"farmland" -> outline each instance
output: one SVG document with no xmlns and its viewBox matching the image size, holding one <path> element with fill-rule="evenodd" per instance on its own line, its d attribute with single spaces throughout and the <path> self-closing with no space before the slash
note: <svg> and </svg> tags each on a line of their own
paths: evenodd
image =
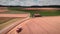
<svg viewBox="0 0 60 34">
<path fill-rule="evenodd" d="M 45 18 L 45 17 L 39 17 L 39 18 L 30 18 L 30 20 L 28 20 L 22 24 L 23 25 L 25 26 L 24 24 L 26 23 L 27 26 L 31 26 L 32 23 L 32 26 L 36 27 L 34 25 L 36 25 L 38 29 L 38 26 L 40 27 L 41 26 L 43 27 L 42 30 L 46 31 L 43 28 L 45 28 L 44 23 L 46 25 L 46 27 L 49 26 L 50 23 L 50 26 L 54 26 L 60 24 L 58 23 L 59 21 L 58 21 L 60 16 L 60 10 L 20 10 L 19 8 L 16 9 L 16 8 L 9 8 L 9 11 L 6 12 L 0 12 L 0 15 L 2 14 L 3 15 L 3 14 L 11 14 L 12 15 L 12 14 L 21 14 L 22 13 L 23 14 L 24 13 L 25 14 L 25 13 L 30 13 L 29 17 L 31 15 L 31 16 L 34 16 L 34 14 L 38 14 L 39 13 L 40 15 L 42 15 L 42 16 L 49 16 L 49 17 L 47 17 Z M 12 30 L 10 30 L 10 32 L 9 32 L 11 34 L 12 33 L 12 34 L 17 32 L 15 32 L 16 31 L 17 27 L 20 27 L 20 25 L 21 23 L 20 23 L 20 20 L 21 20 L 25 18 L 22 18 L 21 17 L 20 18 L 19 17 L 18 18 L 16 16 L 22 16 L 22 15 L 16 15 L 15 18 L 12 18 L 12 16 L 10 17 L 10 15 L 8 15 L 7 17 L 0 17 L 0 30 L 3 30 L 6 27 L 10 26 L 10 25 L 12 26 L 15 25 L 16 23 L 20 23 L 20 24 L 18 24 L 16 25 L 17 27 L 16 28 L 14 27 Z M 52 33 L 51 31 L 49 31 L 50 30 L 50 28 L 48 28 L 49 30 L 47 30 L 47 31 Z M 52 18 L 52 16 L 56 16 L 56 18 L 55 18 L 54 17 Z M 56 26 L 56 28 L 58 28 L 59 31 L 59 27 Z M 39 29 L 38 30 L 35 29 L 37 32 Z M 36 25 L 37 24 L 39 23 L 39 25 Z M 30 28 L 34 29 L 33 27 Z M 26 16 L 26 15 L 23 15 L 23 16 Z M 48 20 L 48 22 L 46 22 Z M 54 24 L 56 22 L 56 24 Z M 55 32 L 55 30 L 53 30 Z M 51 19 L 50 16 L 51 16 Z M 25 28 L 25 27 L 22 27 Z M 26 29 L 23 29 L 26 30 Z M 51 22 L 49 23 L 49 22 Z M 43 24 L 41 25 L 41 24 Z M 51 24 L 53 24 L 51 25 Z M 51 28 L 51 29 L 53 29 Z M 33 31 L 34 32 L 34 30 Z M 14 15 L 13 15 L 14 16 Z M 9 17 L 8 17 L 9 16 Z M 58 16 L 59 16 L 59 17 Z M 36 21 L 37 20 L 37 21 Z M 35 21 L 36 21 L 36 22 Z M 40 22 L 40 23 L 39 22 Z M 46 23 L 45 22 L 46 22 Z M 35 24 L 36 23 L 36 24 Z M 13 24 L 13 25 L 12 25 Z M 19 25 L 19 26 L 18 25 Z M 40 25 L 40 26 L 39 25 Z M 9 28 L 8 28 L 9 29 Z M 15 28 L 15 29 L 14 28 Z M 29 29 L 29 28 L 28 28 Z M 6 31 L 6 30 L 5 30 Z M 41 30 L 40 30 L 41 31 Z M 57 31 L 57 30 L 56 31 Z M 25 33 L 24 34 L 25 34 Z"/>
</svg>

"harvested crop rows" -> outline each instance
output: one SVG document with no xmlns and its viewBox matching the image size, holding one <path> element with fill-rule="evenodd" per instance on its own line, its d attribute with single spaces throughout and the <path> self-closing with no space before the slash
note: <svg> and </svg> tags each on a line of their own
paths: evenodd
<svg viewBox="0 0 60 34">
<path fill-rule="evenodd" d="M 24 22 L 23 21 L 22 27 L 21 24 L 16 27 L 9 32 L 7 33 L 10 34 L 19 34 L 16 32 L 17 28 L 21 27 L 22 28 L 22 31 L 18 33 L 21 34 L 60 34 L 60 16 L 55 16 L 53 17 L 44 17 L 32 18 L 31 19 Z M 25 23 L 25 24 L 24 25 L 24 23 Z"/>
</svg>

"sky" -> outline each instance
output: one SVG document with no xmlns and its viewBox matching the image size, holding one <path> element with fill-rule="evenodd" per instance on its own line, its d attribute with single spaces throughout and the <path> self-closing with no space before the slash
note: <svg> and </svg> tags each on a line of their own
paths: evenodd
<svg viewBox="0 0 60 34">
<path fill-rule="evenodd" d="M 18 5 L 22 6 L 26 6 L 37 5 L 41 6 L 46 5 L 60 5 L 60 0 L 0 0 L 0 5 L 13 5 L 16 6 L 16 5 L 20 6 Z"/>
</svg>

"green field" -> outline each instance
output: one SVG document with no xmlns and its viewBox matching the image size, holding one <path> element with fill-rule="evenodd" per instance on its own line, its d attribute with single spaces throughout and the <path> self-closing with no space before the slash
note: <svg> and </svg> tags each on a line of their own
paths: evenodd
<svg viewBox="0 0 60 34">
<path fill-rule="evenodd" d="M 60 10 L 56 10 L 58 11 L 36 11 L 38 12 L 34 11 L 26 11 L 24 12 L 29 12 L 31 15 L 32 16 L 37 13 L 38 13 L 43 16 L 60 16 Z"/>
<path fill-rule="evenodd" d="M 38 13 L 43 16 L 60 16 L 60 10 L 50 10 L 52 11 L 44 10 L 46 11 L 38 10 L 40 11 L 36 10 L 35 11 L 33 10 L 19 10 L 22 8 L 18 7 L 13 7 L 15 8 L 11 7 L 7 8 L 10 10 L 23 12 L 27 13 L 27 12 L 31 14 L 32 17 L 35 13 Z"/>
</svg>

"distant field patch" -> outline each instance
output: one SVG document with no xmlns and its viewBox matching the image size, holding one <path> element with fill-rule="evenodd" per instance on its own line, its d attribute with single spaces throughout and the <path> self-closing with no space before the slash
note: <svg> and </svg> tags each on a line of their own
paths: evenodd
<svg viewBox="0 0 60 34">
<path fill-rule="evenodd" d="M 40 11 L 39 14 L 41 14 L 43 16 L 60 16 L 60 11 Z"/>
<path fill-rule="evenodd" d="M 20 11 L 8 10 L 10 11 L 4 12 L 0 12 L 0 14 L 26 14 L 26 12 Z"/>
<path fill-rule="evenodd" d="M 0 12 L 0 14 L 24 14 L 28 12 L 25 12 L 18 10 L 20 7 L 16 8 L 18 7 L 11 7 L 7 8 L 9 10 L 5 12 Z"/>
<path fill-rule="evenodd" d="M 4 17 L 0 17 L 0 30 L 14 23 L 15 21 L 25 19 L 23 18 L 17 18 L 16 16 L 16 18 Z"/>
<path fill-rule="evenodd" d="M 5 17 L 0 17 L 0 24 L 4 24 L 3 23 L 8 21 L 12 19 L 13 19 L 15 18 Z"/>
</svg>

